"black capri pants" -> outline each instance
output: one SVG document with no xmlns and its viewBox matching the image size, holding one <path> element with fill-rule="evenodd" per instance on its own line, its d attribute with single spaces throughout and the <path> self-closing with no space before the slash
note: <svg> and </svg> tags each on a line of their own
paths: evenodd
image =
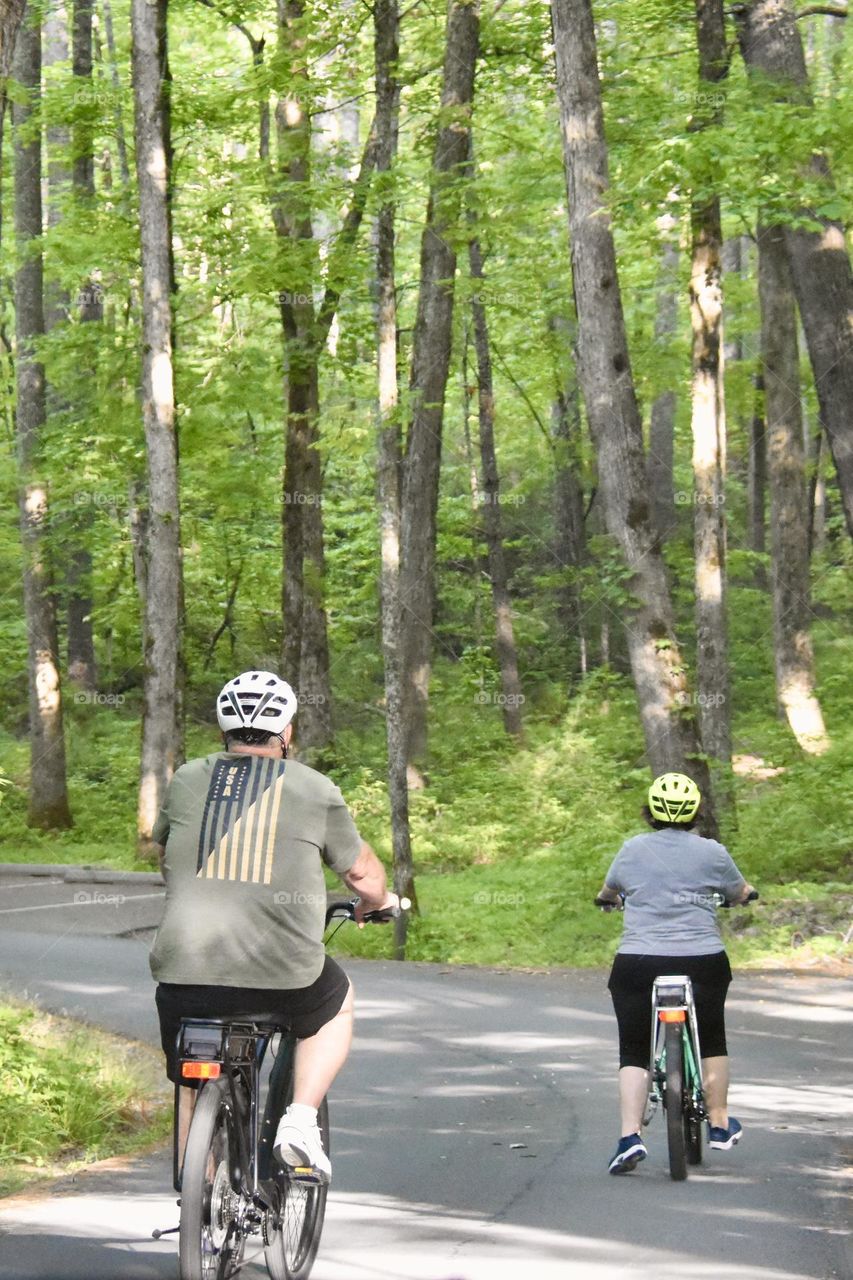
<svg viewBox="0 0 853 1280">
<path fill-rule="evenodd" d="M 666 974 L 685 974 L 691 978 L 696 1009 L 700 1047 L 702 1058 L 727 1055 L 724 1012 L 725 1000 L 733 973 L 725 950 L 716 953 L 692 956 L 665 956 L 616 953 L 608 983 L 618 1023 L 620 1067 L 633 1066 L 648 1069 L 650 1062 L 651 1036 L 651 997 L 654 978 Z"/>
</svg>

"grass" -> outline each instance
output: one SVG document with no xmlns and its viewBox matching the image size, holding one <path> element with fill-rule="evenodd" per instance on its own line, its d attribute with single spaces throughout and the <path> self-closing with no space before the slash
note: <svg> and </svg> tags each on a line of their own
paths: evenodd
<svg viewBox="0 0 853 1280">
<path fill-rule="evenodd" d="M 0 1195 L 7 1195 L 32 1182 L 76 1170 L 88 1163 L 114 1155 L 134 1153 L 169 1135 L 172 1112 L 162 1082 L 164 1078 L 160 1056 L 150 1049 L 46 1013 L 34 1007 L 5 1001 L 0 1006 L 0 1186 Z"/>
</svg>

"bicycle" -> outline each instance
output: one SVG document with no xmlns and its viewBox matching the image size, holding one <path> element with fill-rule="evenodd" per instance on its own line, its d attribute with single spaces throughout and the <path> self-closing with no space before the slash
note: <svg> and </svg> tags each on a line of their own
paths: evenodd
<svg viewBox="0 0 853 1280">
<path fill-rule="evenodd" d="M 316 1169 L 280 1166 L 273 1158 L 272 1147 L 281 1114 L 292 1099 L 295 1036 L 286 1028 L 257 1020 L 182 1019 L 178 1042 L 173 1149 L 173 1181 L 181 1211 L 179 1227 L 153 1233 L 154 1238 L 179 1232 L 180 1280 L 226 1280 L 243 1268 L 246 1242 L 259 1236 L 271 1280 L 307 1280 L 318 1250 L 325 1214 L 328 1185 Z M 183 1158 L 179 1151 L 180 1086 L 190 1080 L 200 1081 Z M 260 1103 L 260 1076 L 264 1057 L 275 1035 L 280 1033 L 262 1115 Z M 326 911 L 326 930 L 333 920 L 354 920 L 357 900 L 333 903 Z M 326 1153 L 331 1149 L 327 1099 L 318 1107 L 318 1124 Z M 397 907 L 365 914 L 365 922 L 384 923 L 400 913 Z M 410 905 L 403 898 L 400 910 Z"/>
<path fill-rule="evenodd" d="M 689 1166 L 698 1166 L 702 1160 L 703 1124 L 708 1118 L 703 1089 L 701 1048 L 691 979 L 686 975 L 664 974 L 654 978 L 651 1002 L 650 1090 L 642 1124 L 646 1128 L 660 1105 L 666 1117 L 669 1169 L 672 1180 L 681 1181 L 687 1179 Z M 618 903 L 596 897 L 595 904 L 604 911 L 624 910 L 624 895 L 620 894 Z M 712 894 L 717 907 L 729 908 L 733 905 L 720 894 Z M 753 889 L 741 905 L 757 900 L 759 893 Z"/>
</svg>

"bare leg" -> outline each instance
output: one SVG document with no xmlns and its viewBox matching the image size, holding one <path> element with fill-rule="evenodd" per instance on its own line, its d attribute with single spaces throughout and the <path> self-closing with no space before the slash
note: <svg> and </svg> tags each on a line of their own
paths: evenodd
<svg viewBox="0 0 853 1280">
<path fill-rule="evenodd" d="M 621 1137 L 634 1133 L 640 1133 L 649 1089 L 649 1070 L 632 1066 L 620 1068 L 619 1075 L 620 1106 L 621 1114 Z"/>
<path fill-rule="evenodd" d="M 313 1036 L 298 1040 L 295 1053 L 294 1090 L 293 1103 L 318 1108 L 348 1056 L 352 1037 L 353 1019 L 353 990 L 351 982 L 340 1012 Z"/>
<path fill-rule="evenodd" d="M 198 1089 L 181 1085 L 180 1090 L 178 1121 L 178 1169 L 182 1167 L 189 1129 L 194 1110 Z"/>
<path fill-rule="evenodd" d="M 702 1058 L 703 1089 L 711 1126 L 727 1129 L 729 1121 L 727 1106 L 727 1099 L 730 1077 L 728 1056 Z"/>
</svg>

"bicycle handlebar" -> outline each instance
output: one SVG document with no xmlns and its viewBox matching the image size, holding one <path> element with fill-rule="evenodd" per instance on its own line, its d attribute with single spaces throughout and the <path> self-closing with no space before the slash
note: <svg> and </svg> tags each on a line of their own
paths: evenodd
<svg viewBox="0 0 853 1280">
<path fill-rule="evenodd" d="M 399 907 L 394 906 L 378 909 L 365 913 L 363 919 L 365 923 L 387 923 L 396 918 L 404 911 L 410 910 L 411 900 L 404 896 L 400 900 Z M 356 917 L 356 910 L 361 899 L 356 898 L 348 900 L 336 902 L 327 907 L 326 914 L 326 929 L 334 919 L 355 921 Z"/>
<path fill-rule="evenodd" d="M 594 899 L 594 905 L 604 912 L 620 911 L 624 910 L 625 896 L 620 893 L 617 901 L 602 898 L 598 896 Z M 752 889 L 746 898 L 741 902 L 736 903 L 725 899 L 721 894 L 712 895 L 717 906 L 725 909 L 729 909 L 735 906 L 746 905 L 760 898 L 758 890 Z"/>
</svg>

